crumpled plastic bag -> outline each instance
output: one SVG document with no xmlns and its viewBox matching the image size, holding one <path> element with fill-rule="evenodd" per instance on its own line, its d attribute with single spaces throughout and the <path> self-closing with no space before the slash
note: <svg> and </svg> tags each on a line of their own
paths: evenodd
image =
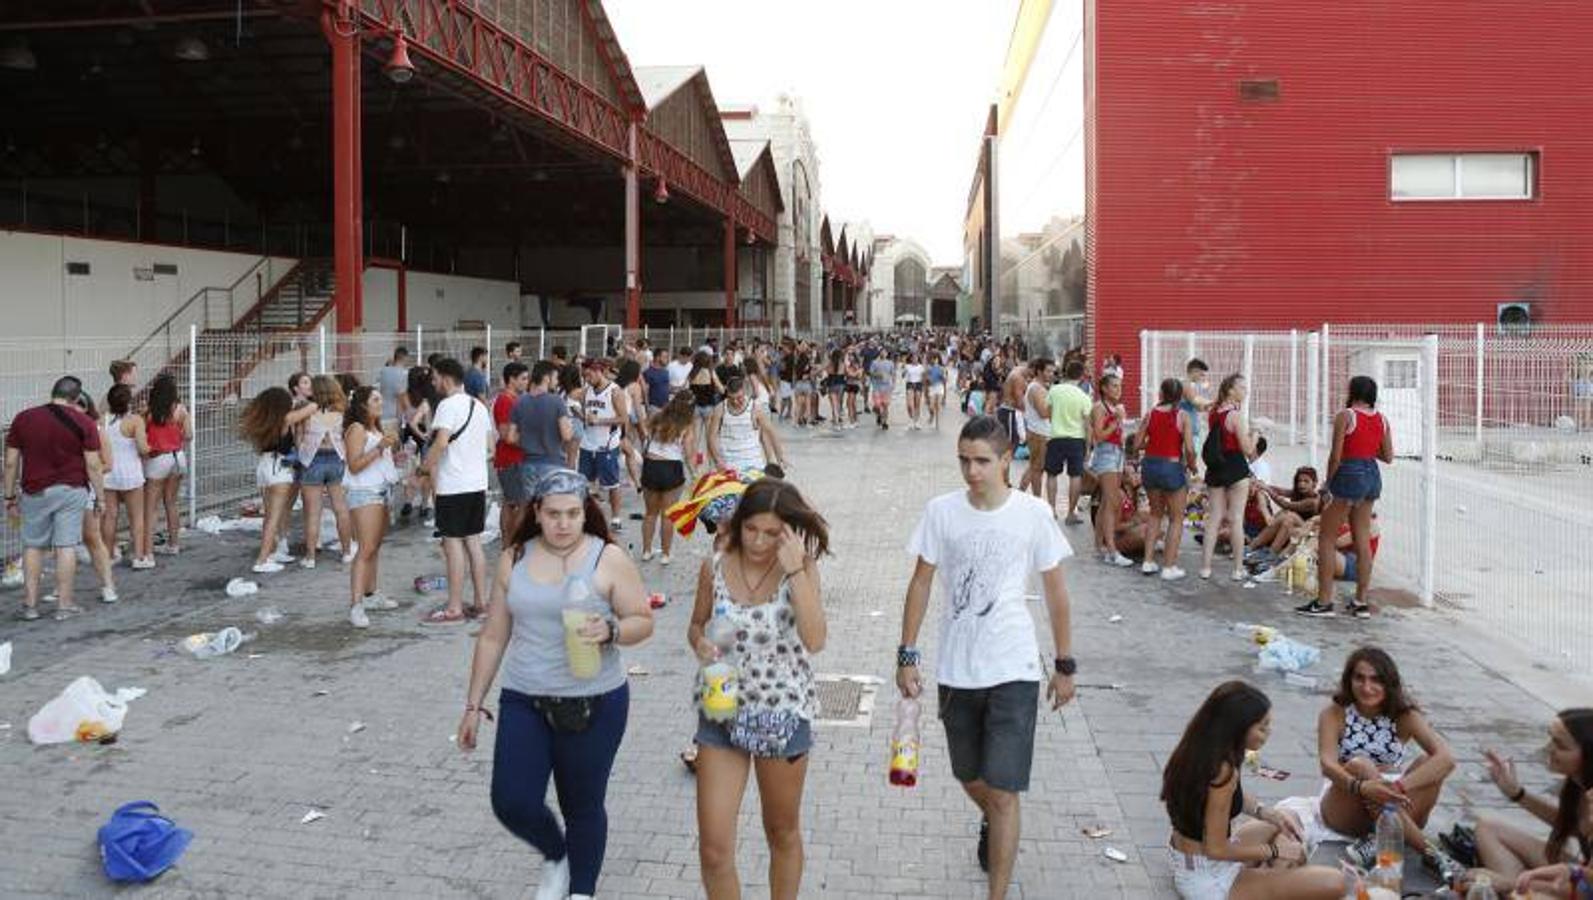
<svg viewBox="0 0 1593 900">
<path fill-rule="evenodd" d="M 122 729 L 129 702 L 144 695 L 146 691 L 140 688 L 122 688 L 110 695 L 93 677 L 83 676 L 74 681 L 29 720 L 28 733 L 30 741 L 36 744 L 51 744 L 71 742 L 96 742 L 116 734 Z"/>
<path fill-rule="evenodd" d="M 254 636 L 244 634 L 236 627 L 230 626 L 213 633 L 198 633 L 190 635 L 182 641 L 180 646 L 196 658 L 203 659 L 229 654 Z"/>
<path fill-rule="evenodd" d="M 209 535 L 214 536 L 229 531 L 260 532 L 263 527 L 263 518 L 236 518 L 224 520 L 215 514 L 199 518 L 194 524 L 194 529 Z"/>
<path fill-rule="evenodd" d="M 1256 671 L 1277 671 L 1285 673 L 1293 673 L 1312 666 L 1320 659 L 1321 651 L 1316 647 L 1301 643 L 1280 634 L 1274 636 L 1260 651 Z"/>
<path fill-rule="evenodd" d="M 12 643 L 8 641 L 0 644 L 0 676 L 8 674 L 11 667 L 12 647 Z"/>
<path fill-rule="evenodd" d="M 256 594 L 260 591 L 257 582 L 239 577 L 235 577 L 227 582 L 225 589 L 227 596 L 233 598 L 240 598 Z"/>
</svg>

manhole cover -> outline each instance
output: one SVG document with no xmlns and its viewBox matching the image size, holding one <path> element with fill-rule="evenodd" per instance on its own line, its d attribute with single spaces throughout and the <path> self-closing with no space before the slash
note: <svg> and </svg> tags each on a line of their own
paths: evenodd
<svg viewBox="0 0 1593 900">
<path fill-rule="evenodd" d="M 815 676 L 820 708 L 818 721 L 824 724 L 866 727 L 870 721 L 879 680 L 868 676 L 840 675 L 820 675 Z"/>
</svg>

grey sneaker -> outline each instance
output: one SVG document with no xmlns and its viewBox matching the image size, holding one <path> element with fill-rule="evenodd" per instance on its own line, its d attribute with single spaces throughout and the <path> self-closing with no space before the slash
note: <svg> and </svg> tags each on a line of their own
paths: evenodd
<svg viewBox="0 0 1593 900">
<path fill-rule="evenodd" d="M 362 600 L 362 604 L 366 610 L 377 610 L 384 611 L 397 609 L 399 604 L 379 591 L 365 596 Z"/>
<path fill-rule="evenodd" d="M 1429 848 L 1423 855 L 1423 863 L 1425 868 L 1434 875 L 1445 885 L 1453 886 L 1467 871 L 1466 867 L 1438 847 L 1436 841 L 1429 839 Z"/>
<path fill-rule="evenodd" d="M 1369 871 L 1377 866 L 1377 849 L 1375 837 L 1371 835 L 1367 835 L 1347 846 L 1344 852 L 1345 859 L 1359 868 Z"/>
</svg>

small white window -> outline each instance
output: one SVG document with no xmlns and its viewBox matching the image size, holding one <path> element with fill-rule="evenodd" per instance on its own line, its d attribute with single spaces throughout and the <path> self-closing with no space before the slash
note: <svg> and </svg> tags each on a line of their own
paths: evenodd
<svg viewBox="0 0 1593 900">
<path fill-rule="evenodd" d="M 1472 153 L 1468 154 L 1395 154 L 1391 164 L 1391 196 L 1394 200 L 1531 199 L 1534 195 L 1535 153 Z"/>
<path fill-rule="evenodd" d="M 1383 387 L 1390 390 L 1406 390 L 1419 388 L 1419 360 L 1391 359 L 1385 361 L 1384 373 L 1385 375 Z"/>
</svg>

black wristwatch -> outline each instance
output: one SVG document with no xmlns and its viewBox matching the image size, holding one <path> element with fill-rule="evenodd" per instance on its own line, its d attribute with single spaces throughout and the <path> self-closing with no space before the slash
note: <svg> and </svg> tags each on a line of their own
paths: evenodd
<svg viewBox="0 0 1593 900">
<path fill-rule="evenodd" d="M 1076 660 L 1070 656 L 1064 656 L 1055 658 L 1055 673 L 1070 677 L 1076 674 L 1077 668 Z"/>
<path fill-rule="evenodd" d="M 605 640 L 601 642 L 599 646 L 609 646 L 617 644 L 618 638 L 620 636 L 618 619 L 612 614 L 604 613 L 602 618 L 608 628 L 608 634 Z"/>
<path fill-rule="evenodd" d="M 921 654 L 917 648 L 909 645 L 899 645 L 897 652 L 897 668 L 916 667 L 920 664 Z"/>
</svg>

